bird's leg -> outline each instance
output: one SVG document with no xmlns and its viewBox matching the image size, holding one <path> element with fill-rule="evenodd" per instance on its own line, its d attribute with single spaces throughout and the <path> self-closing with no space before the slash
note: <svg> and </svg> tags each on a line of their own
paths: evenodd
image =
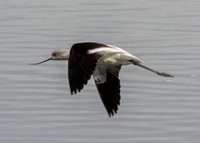
<svg viewBox="0 0 200 143">
<path fill-rule="evenodd" d="M 150 71 L 155 73 L 161 76 L 168 77 L 175 77 L 172 75 L 164 72 L 160 72 L 152 69 L 144 65 L 133 60 L 128 60 L 135 65 L 139 66 Z"/>
</svg>

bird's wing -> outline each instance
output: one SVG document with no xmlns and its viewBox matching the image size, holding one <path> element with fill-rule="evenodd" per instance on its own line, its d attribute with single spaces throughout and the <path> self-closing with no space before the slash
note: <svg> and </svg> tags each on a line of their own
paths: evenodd
<svg viewBox="0 0 200 143">
<path fill-rule="evenodd" d="M 87 49 L 88 43 L 87 45 L 79 44 L 75 44 L 77 45 L 73 45 L 70 51 L 69 61 L 68 68 L 68 75 L 71 94 L 75 93 L 78 91 L 80 92 L 81 88 L 82 90 L 85 83 L 86 86 L 88 80 L 89 80 L 95 69 L 97 61 L 101 56 L 100 54 L 96 53 L 89 54 Z M 90 49 L 93 47 L 89 47 Z"/>
<path fill-rule="evenodd" d="M 101 73 L 98 75 L 99 74 L 94 74 L 94 80 L 96 84 L 97 88 L 103 103 L 110 117 L 117 113 L 118 107 L 120 104 L 120 81 L 118 77 L 119 76 L 119 72 L 121 68 L 121 66 L 116 66 L 118 67 L 108 67 L 105 72 L 104 70 L 102 73 L 102 68 L 96 66 L 95 73 Z"/>
</svg>

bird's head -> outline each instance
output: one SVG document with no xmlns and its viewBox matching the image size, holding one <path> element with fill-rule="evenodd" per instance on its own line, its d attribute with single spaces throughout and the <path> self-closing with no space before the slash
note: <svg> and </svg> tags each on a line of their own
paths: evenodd
<svg viewBox="0 0 200 143">
<path fill-rule="evenodd" d="M 60 50 L 56 50 L 52 52 L 51 56 L 51 60 L 68 60 L 69 58 L 69 50 L 67 49 L 58 49 Z"/>
<path fill-rule="evenodd" d="M 51 57 L 41 62 L 37 63 L 33 63 L 30 65 L 36 65 L 46 62 L 50 60 L 68 60 L 69 59 L 69 55 L 70 51 L 69 49 L 58 49 L 60 50 L 56 50 L 52 52 Z"/>
</svg>

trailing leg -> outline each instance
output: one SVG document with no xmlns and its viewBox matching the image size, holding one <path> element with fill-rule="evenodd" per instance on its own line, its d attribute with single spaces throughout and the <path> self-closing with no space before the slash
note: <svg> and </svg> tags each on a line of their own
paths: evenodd
<svg viewBox="0 0 200 143">
<path fill-rule="evenodd" d="M 155 73 L 161 76 L 168 77 L 175 77 L 172 75 L 164 72 L 160 72 L 152 69 L 140 63 L 133 61 L 135 60 L 130 60 L 130 62 L 131 62 L 135 65 L 139 66 L 150 71 Z"/>
</svg>

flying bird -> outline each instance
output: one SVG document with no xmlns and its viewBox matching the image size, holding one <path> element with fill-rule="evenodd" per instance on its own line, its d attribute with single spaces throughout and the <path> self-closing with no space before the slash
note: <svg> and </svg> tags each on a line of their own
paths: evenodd
<svg viewBox="0 0 200 143">
<path fill-rule="evenodd" d="M 32 65 L 40 64 L 50 60 L 68 60 L 68 76 L 71 94 L 75 94 L 81 91 L 93 74 L 94 81 L 96 85 L 98 92 L 105 107 L 108 113 L 109 117 L 113 116 L 117 111 L 120 104 L 120 85 L 119 72 L 122 65 L 127 65 L 132 64 L 143 68 L 148 70 L 161 76 L 168 77 L 173 77 L 173 75 L 164 72 L 160 72 L 150 68 L 144 65 L 144 62 L 135 56 L 118 47 L 110 45 L 103 44 L 91 42 L 87 42 L 83 43 L 77 43 L 72 46 L 71 49 L 63 49 L 57 50 L 52 53 L 51 57 L 41 62 L 37 63 L 33 63 Z"/>
</svg>

